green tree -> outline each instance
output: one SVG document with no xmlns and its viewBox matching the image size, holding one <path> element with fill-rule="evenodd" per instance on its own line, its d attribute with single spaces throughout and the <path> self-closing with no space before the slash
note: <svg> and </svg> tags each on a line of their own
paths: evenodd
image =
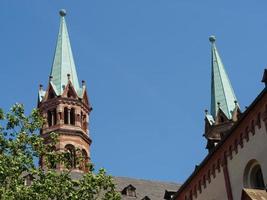
<svg viewBox="0 0 267 200">
<path fill-rule="evenodd" d="M 39 199 L 42 200 L 84 200 L 82 199 L 91 200 L 120 200 L 120 194 L 115 191 L 115 186 L 112 181 L 112 177 L 107 175 L 104 169 L 100 169 L 98 173 L 94 173 L 92 167 L 88 163 L 89 173 L 81 174 L 79 178 L 75 179 L 71 177 L 71 173 L 68 156 L 68 152 L 51 151 L 51 147 L 56 143 L 57 133 L 51 133 L 51 143 L 44 146 L 44 142 L 37 132 L 42 126 L 43 120 L 40 116 L 38 110 L 34 109 L 29 116 L 25 116 L 24 107 L 20 104 L 15 104 L 8 113 L 4 113 L 0 108 L 0 199 L 9 200 Z M 44 170 L 35 164 L 35 161 L 42 156 L 44 157 L 48 169 Z M 55 170 L 50 167 L 56 163 L 65 164 L 65 170 L 60 172 Z M 31 180 L 28 185 L 26 180 Z"/>
</svg>

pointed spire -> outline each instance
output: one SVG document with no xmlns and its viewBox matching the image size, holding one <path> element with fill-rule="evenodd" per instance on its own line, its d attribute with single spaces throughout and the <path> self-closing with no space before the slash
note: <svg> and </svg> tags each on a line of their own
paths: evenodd
<svg viewBox="0 0 267 200">
<path fill-rule="evenodd" d="M 235 100 L 236 101 L 237 100 L 229 79 L 222 62 L 215 44 L 216 39 L 215 36 L 210 36 L 209 39 L 211 43 L 212 59 L 212 69 L 211 90 L 211 114 L 215 120 L 218 112 L 218 102 L 220 108 L 224 113 L 227 117 L 229 119 L 233 118 L 232 117 L 232 113 L 236 106 Z"/>
<path fill-rule="evenodd" d="M 55 53 L 52 67 L 50 75 L 54 78 L 51 81 L 55 87 L 58 94 L 59 95 L 61 95 L 63 91 L 63 88 L 67 85 L 69 80 L 70 80 L 76 91 L 77 92 L 79 92 L 80 88 L 78 78 L 71 48 L 66 22 L 65 20 L 66 12 L 63 8 L 59 13 L 60 15 L 60 26 L 57 41 Z"/>
</svg>

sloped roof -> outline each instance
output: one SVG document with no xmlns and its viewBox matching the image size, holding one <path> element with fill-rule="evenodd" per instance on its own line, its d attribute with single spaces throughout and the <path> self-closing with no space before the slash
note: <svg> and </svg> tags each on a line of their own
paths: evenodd
<svg viewBox="0 0 267 200">
<path fill-rule="evenodd" d="M 168 192 L 175 192 L 180 188 L 181 184 L 170 182 L 165 182 L 148 180 L 138 179 L 126 177 L 118 177 L 114 176 L 113 179 L 116 186 L 116 190 L 121 193 L 122 191 L 130 185 L 134 187 L 136 193 L 136 197 L 132 197 L 124 195 L 121 195 L 122 199 L 123 200 L 141 200 L 146 196 L 152 200 L 164 200 L 164 196 L 167 189 Z M 70 173 L 72 179 L 79 179 L 81 178 L 83 174 L 78 172 L 71 172 L 71 175 Z"/>
<path fill-rule="evenodd" d="M 134 186 L 136 189 L 136 198 L 134 197 L 129 197 L 125 195 L 122 195 L 122 200 L 131 200 L 135 199 L 137 200 L 141 200 L 146 196 L 150 198 L 152 200 L 163 200 L 164 198 L 165 192 L 166 190 L 171 191 L 177 191 L 180 186 L 179 184 L 175 183 L 164 182 L 147 180 L 137 179 L 125 177 L 113 177 L 115 183 L 117 187 L 117 191 L 120 192 L 125 188 L 130 185 Z"/>
</svg>

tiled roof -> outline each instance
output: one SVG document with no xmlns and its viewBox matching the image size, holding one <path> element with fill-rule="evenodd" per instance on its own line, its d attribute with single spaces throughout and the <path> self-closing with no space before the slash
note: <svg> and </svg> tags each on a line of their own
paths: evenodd
<svg viewBox="0 0 267 200">
<path fill-rule="evenodd" d="M 177 191 L 180 186 L 179 184 L 175 183 L 163 182 L 147 180 L 137 179 L 125 177 L 113 177 L 115 183 L 117 187 L 118 192 L 120 192 L 125 188 L 130 185 L 131 185 L 136 188 L 136 197 L 131 197 L 124 195 L 122 195 L 122 200 L 142 200 L 146 195 L 149 199 L 154 200 L 162 200 L 164 199 L 165 191 Z"/>
<path fill-rule="evenodd" d="M 139 179 L 124 177 L 113 177 L 114 182 L 116 186 L 117 191 L 121 193 L 122 191 L 130 185 L 135 188 L 136 196 L 137 197 L 131 197 L 126 195 L 122 195 L 122 200 L 141 200 L 146 197 L 146 196 L 152 200 L 164 200 L 165 192 L 169 193 L 165 196 L 169 196 L 168 194 L 172 192 L 176 192 L 180 187 L 181 185 L 177 183 L 168 182 L 164 182 L 148 180 Z M 70 176 L 74 179 L 80 179 L 82 176 L 82 174 L 78 172 L 72 172 Z"/>
</svg>

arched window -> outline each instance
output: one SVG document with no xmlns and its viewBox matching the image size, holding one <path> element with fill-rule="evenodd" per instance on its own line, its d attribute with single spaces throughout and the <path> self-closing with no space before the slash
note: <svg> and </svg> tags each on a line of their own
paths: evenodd
<svg viewBox="0 0 267 200">
<path fill-rule="evenodd" d="M 87 171 L 88 169 L 87 170 L 88 159 L 88 155 L 85 149 L 82 149 L 82 155 L 81 168 L 82 170 Z"/>
<path fill-rule="evenodd" d="M 68 124 L 68 109 L 66 106 L 64 109 L 64 124 Z"/>
<path fill-rule="evenodd" d="M 50 166 L 52 169 L 56 169 L 56 166 L 57 164 L 54 156 L 52 156 L 48 159 L 50 159 L 49 162 L 50 162 Z M 50 150 L 50 152 L 51 152 L 55 153 L 56 151 L 56 147 L 54 146 L 52 146 Z"/>
<path fill-rule="evenodd" d="M 265 186 L 262 172 L 260 164 L 255 160 L 254 159 L 250 161 L 249 161 L 245 169 L 244 174 L 244 186 L 245 188 L 260 189 L 265 189 Z"/>
<path fill-rule="evenodd" d="M 76 166 L 76 154 L 75 147 L 73 145 L 69 144 L 68 143 L 65 147 L 66 151 L 68 152 L 67 157 L 67 159 L 69 163 L 68 163 L 71 168 L 75 168 Z"/>
<path fill-rule="evenodd" d="M 47 117 L 48 125 L 49 127 L 55 125 L 56 125 L 57 122 L 56 109 L 51 110 L 53 111 L 48 111 L 47 113 Z"/>
<path fill-rule="evenodd" d="M 70 113 L 70 123 L 71 125 L 75 125 L 75 109 L 73 108 L 71 108 Z"/>
</svg>

